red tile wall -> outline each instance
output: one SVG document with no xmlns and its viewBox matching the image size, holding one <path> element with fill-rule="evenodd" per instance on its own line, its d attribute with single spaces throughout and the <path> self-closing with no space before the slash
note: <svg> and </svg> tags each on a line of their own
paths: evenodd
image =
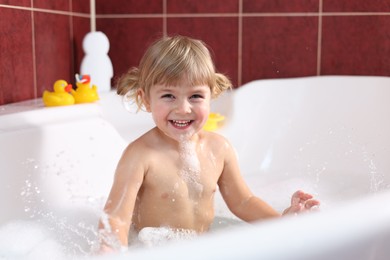
<svg viewBox="0 0 390 260">
<path fill-rule="evenodd" d="M 136 66 L 148 45 L 155 39 L 164 35 L 182 34 L 202 39 L 212 50 L 217 69 L 230 77 L 236 87 L 255 79 L 296 77 L 319 75 L 369 75 L 390 76 L 390 0 L 229 0 L 115 0 L 111 1 L 96 0 L 97 30 L 103 31 L 110 39 L 111 47 L 109 52 L 114 68 L 114 80 L 132 66 Z M 0 0 L 0 104 L 15 102 L 40 97 L 45 89 L 51 89 L 54 81 L 60 77 L 73 83 L 74 74 L 78 71 L 83 55 L 81 44 L 84 36 L 90 29 L 89 0 Z"/>
<path fill-rule="evenodd" d="M 81 0 L 0 0 L 0 104 L 5 104 L 40 97 L 45 89 L 51 89 L 54 81 L 61 78 L 73 83 L 74 75 L 80 61 L 81 44 L 83 36 L 89 31 L 89 1 Z"/>
</svg>

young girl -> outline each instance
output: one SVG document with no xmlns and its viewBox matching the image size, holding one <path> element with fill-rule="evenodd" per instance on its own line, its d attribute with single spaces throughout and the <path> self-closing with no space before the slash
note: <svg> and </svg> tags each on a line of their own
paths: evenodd
<svg viewBox="0 0 390 260">
<path fill-rule="evenodd" d="M 107 218 L 102 219 L 99 226 L 102 237 L 101 249 L 104 251 L 113 248 L 106 239 L 111 236 L 124 247 L 128 247 L 128 236 L 131 226 L 137 233 L 148 227 L 169 227 L 170 231 L 207 232 L 214 218 L 214 196 L 218 187 L 229 209 L 240 219 L 249 222 L 281 216 L 274 209 L 251 192 L 242 178 L 234 150 L 229 141 L 219 134 L 202 130 L 210 111 L 210 100 L 231 87 L 230 79 L 216 72 L 209 51 L 201 41 L 181 36 L 162 38 L 151 45 L 144 55 L 138 68 L 133 68 L 120 79 L 117 92 L 121 95 L 130 95 L 139 107 L 151 113 L 156 126 L 133 142 L 126 148 L 118 164 L 111 192 L 104 209 Z M 293 194 L 291 206 L 282 213 L 295 213 L 308 209 L 320 204 L 309 194 L 299 191 Z"/>
</svg>

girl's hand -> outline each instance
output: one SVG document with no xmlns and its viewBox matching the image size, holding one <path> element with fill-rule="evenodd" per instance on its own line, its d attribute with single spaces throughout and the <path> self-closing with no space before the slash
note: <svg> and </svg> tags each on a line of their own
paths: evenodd
<svg viewBox="0 0 390 260">
<path fill-rule="evenodd" d="M 299 190 L 292 195 L 291 203 L 291 206 L 288 208 L 284 210 L 283 215 L 288 214 L 295 214 L 310 210 L 313 208 L 317 208 L 320 204 L 321 203 L 317 200 L 313 199 L 313 196 L 300 190 Z"/>
</svg>

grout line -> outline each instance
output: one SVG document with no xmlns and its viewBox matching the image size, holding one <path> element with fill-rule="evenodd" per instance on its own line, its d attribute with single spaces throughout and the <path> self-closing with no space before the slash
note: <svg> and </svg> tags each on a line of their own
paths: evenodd
<svg viewBox="0 0 390 260">
<path fill-rule="evenodd" d="M 0 7 L 12 9 L 16 9 L 23 10 L 32 11 L 32 8 L 30 7 L 16 6 L 10 5 L 0 4 Z M 31 0 L 31 4 L 32 6 L 32 2 Z"/>
<path fill-rule="evenodd" d="M 191 18 L 226 17 L 288 17 L 315 17 L 320 15 L 316 12 L 308 12 L 306 13 L 240 13 L 203 13 L 199 14 L 195 13 L 175 14 L 170 14 L 166 13 L 162 14 L 97 14 L 97 18 L 104 19 L 108 19 L 129 18 L 127 19 L 136 18 L 159 18 L 163 17 L 170 18 Z M 326 13 L 322 12 L 321 16 L 389 16 L 390 12 L 373 12 L 369 13 L 353 12 L 344 13 L 338 12 Z"/>
<path fill-rule="evenodd" d="M 316 12 L 297 12 L 295 13 L 243 13 L 242 15 L 245 17 L 303 17 L 314 16 L 318 16 L 318 13 Z"/>
<path fill-rule="evenodd" d="M 298 17 L 303 16 L 303 17 L 310 16 L 317 16 L 317 13 L 255 13 L 251 14 L 237 13 L 193 13 L 175 14 L 171 14 L 165 13 L 167 14 L 101 14 L 96 17 L 105 19 L 109 18 L 113 19 L 118 18 L 157 18 L 165 16 L 168 18 L 193 18 L 224 17 L 267 17 L 286 16 L 286 17 L 290 16 L 294 16 Z"/>
<path fill-rule="evenodd" d="M 243 23 L 242 19 L 243 9 L 243 0 L 239 0 L 239 7 L 238 26 L 238 62 L 237 81 L 237 87 L 240 87 L 242 83 L 242 51 L 243 53 L 242 44 L 242 34 Z"/>
<path fill-rule="evenodd" d="M 322 24 L 323 6 L 323 0 L 319 0 L 319 7 L 318 26 L 318 30 L 317 49 L 317 76 L 321 75 L 321 68 L 322 42 Z"/>
<path fill-rule="evenodd" d="M 0 8 L 1 7 L 12 9 L 29 11 L 46 13 L 64 15 L 75 16 L 79 17 L 90 18 L 90 14 L 80 13 L 76 12 L 64 11 L 54 10 L 38 8 L 30 7 L 24 7 L 18 6 L 6 5 L 0 4 Z"/>
<path fill-rule="evenodd" d="M 71 62 L 70 67 L 70 75 L 72 75 L 72 73 L 78 72 L 78 68 L 76 71 L 76 66 L 75 62 L 76 58 L 75 57 L 76 55 L 74 45 L 74 38 L 73 21 L 73 17 L 71 16 L 69 16 L 69 22 L 70 30 L 69 28 L 70 40 L 70 46 L 71 54 L 72 54 L 70 58 L 71 59 L 70 62 Z M 69 4 L 70 10 L 73 10 L 72 0 L 69 0 Z M 96 24 L 94 25 L 96 26 Z M 94 28 L 96 29 L 96 27 Z"/>
<path fill-rule="evenodd" d="M 38 93 L 37 78 L 36 59 L 35 32 L 35 20 L 34 13 L 31 9 L 31 27 L 32 31 L 31 35 L 32 41 L 32 61 L 33 71 L 33 84 L 34 94 L 34 98 L 38 98 Z M 31 0 L 31 6 L 33 6 L 33 0 Z"/>
<path fill-rule="evenodd" d="M 90 0 L 90 30 L 91 32 L 95 32 L 96 30 L 96 7 L 95 0 Z M 71 8 L 70 10 L 72 10 Z"/>
<path fill-rule="evenodd" d="M 98 14 L 97 13 L 96 18 L 103 19 L 115 19 L 126 18 L 130 19 L 145 18 L 160 18 L 169 17 L 169 15 L 167 14 Z"/>
<path fill-rule="evenodd" d="M 166 37 L 167 35 L 167 0 L 163 0 L 163 36 Z"/>
<path fill-rule="evenodd" d="M 194 13 L 185 13 L 181 14 L 177 13 L 169 14 L 168 13 L 162 14 L 96 14 L 96 18 L 106 19 L 107 18 L 160 18 L 165 16 L 167 18 L 180 18 L 213 17 L 240 17 L 238 16 L 247 17 L 297 17 L 316 16 L 320 15 L 316 12 L 298 12 L 284 13 L 277 12 L 273 13 L 207 13 L 198 14 Z M 76 12 L 55 10 L 39 8 L 18 6 L 2 4 L 0 4 L 0 7 L 14 9 L 25 10 L 29 11 L 49 13 L 63 15 L 68 15 L 82 17 L 86 18 L 90 18 L 90 14 Z M 321 16 L 386 16 L 390 15 L 390 12 L 322 12 Z"/>
<path fill-rule="evenodd" d="M 292 17 L 319 16 L 386 16 L 390 15 L 390 12 L 323 12 L 323 10 L 321 10 L 321 14 L 317 13 L 318 12 L 296 13 L 246 13 L 242 15 L 245 17 L 285 17 Z M 319 1 L 322 3 L 322 0 Z"/>
<path fill-rule="evenodd" d="M 390 15 L 390 12 L 324 12 L 323 11 L 322 16 L 386 16 Z"/>
</svg>

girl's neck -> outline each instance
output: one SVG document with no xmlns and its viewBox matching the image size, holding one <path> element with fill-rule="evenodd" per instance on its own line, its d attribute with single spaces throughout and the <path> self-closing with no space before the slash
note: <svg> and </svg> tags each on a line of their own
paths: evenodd
<svg viewBox="0 0 390 260">
<path fill-rule="evenodd" d="M 175 147 L 175 149 L 180 150 L 183 146 L 184 145 L 191 145 L 189 144 L 195 145 L 197 144 L 200 138 L 199 133 L 191 134 L 193 135 L 184 134 L 180 136 L 177 137 L 179 138 L 174 138 L 168 135 L 167 134 L 156 127 L 157 137 L 162 141 L 168 145 Z"/>
</svg>

